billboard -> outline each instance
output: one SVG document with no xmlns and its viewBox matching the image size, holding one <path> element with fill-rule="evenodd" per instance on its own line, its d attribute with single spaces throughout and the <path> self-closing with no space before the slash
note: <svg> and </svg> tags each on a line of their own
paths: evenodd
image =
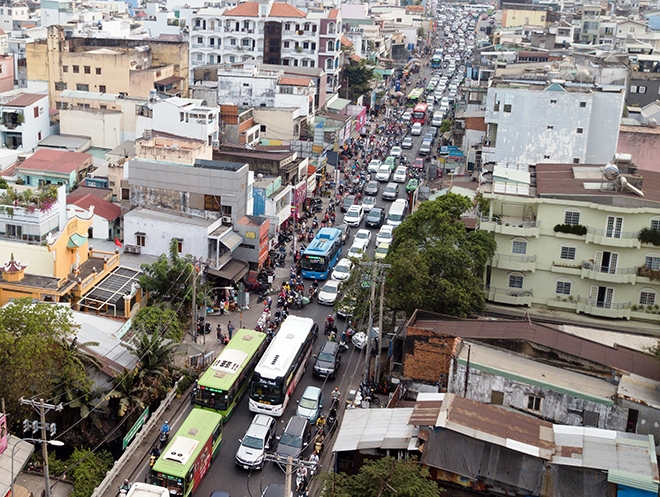
<svg viewBox="0 0 660 497">
<path fill-rule="evenodd" d="M 0 455 L 6 450 L 7 446 L 8 433 L 7 428 L 7 420 L 5 414 L 0 414 Z"/>
</svg>

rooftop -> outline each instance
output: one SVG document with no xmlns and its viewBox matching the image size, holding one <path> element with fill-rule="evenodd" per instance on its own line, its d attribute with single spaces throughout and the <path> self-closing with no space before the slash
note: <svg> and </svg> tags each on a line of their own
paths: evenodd
<svg viewBox="0 0 660 497">
<path fill-rule="evenodd" d="M 158 210 L 146 209 L 142 207 L 138 207 L 125 214 L 124 218 L 129 217 L 136 218 L 181 224 L 192 225 L 205 228 L 214 223 L 215 220 L 189 216 L 182 214 L 171 212 L 166 212 Z"/>
<path fill-rule="evenodd" d="M 294 86 L 298 86 L 305 87 L 309 86 L 311 82 L 311 78 L 297 77 L 289 77 L 285 76 L 279 79 L 279 85 Z"/>
<path fill-rule="evenodd" d="M 47 95 L 27 93 L 23 93 L 23 94 L 4 104 L 4 106 L 11 107 L 26 107 L 31 105 L 43 99 L 47 99 Z"/>
<path fill-rule="evenodd" d="M 343 420 L 333 447 L 333 452 L 339 452 L 370 449 L 403 449 L 414 450 L 417 445 L 417 437 L 419 433 L 419 428 L 408 423 L 413 412 L 413 408 L 399 408 L 395 409 L 345 409 Z"/>
<path fill-rule="evenodd" d="M 121 207 L 92 194 L 87 194 L 82 196 L 75 196 L 72 198 L 67 198 L 67 203 L 89 211 L 94 206 L 94 214 L 99 216 L 109 221 L 113 221 L 121 216 Z"/>
<path fill-rule="evenodd" d="M 85 163 L 92 160 L 91 154 L 49 149 L 38 149 L 35 153 L 18 165 L 18 171 L 22 170 L 45 171 L 70 174 L 86 164 Z"/>
</svg>

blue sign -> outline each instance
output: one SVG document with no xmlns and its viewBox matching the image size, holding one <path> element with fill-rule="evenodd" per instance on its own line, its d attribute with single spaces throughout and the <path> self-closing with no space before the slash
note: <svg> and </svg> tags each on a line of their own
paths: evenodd
<svg viewBox="0 0 660 497">
<path fill-rule="evenodd" d="M 449 154 L 453 155 L 453 151 L 454 152 L 458 151 L 458 147 L 454 146 L 441 146 L 440 149 L 440 153 L 443 154 Z"/>
<path fill-rule="evenodd" d="M 399 79 L 397 79 L 395 85 L 395 91 L 400 91 L 401 87 L 401 80 Z"/>
</svg>

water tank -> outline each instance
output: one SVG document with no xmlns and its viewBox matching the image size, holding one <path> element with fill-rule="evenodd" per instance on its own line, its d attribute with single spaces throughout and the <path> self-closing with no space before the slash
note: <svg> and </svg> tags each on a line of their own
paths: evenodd
<svg viewBox="0 0 660 497">
<path fill-rule="evenodd" d="M 618 168 L 615 164 L 609 163 L 603 167 L 603 175 L 606 179 L 611 180 L 612 180 L 616 179 L 619 175 L 619 170 Z"/>
</svg>

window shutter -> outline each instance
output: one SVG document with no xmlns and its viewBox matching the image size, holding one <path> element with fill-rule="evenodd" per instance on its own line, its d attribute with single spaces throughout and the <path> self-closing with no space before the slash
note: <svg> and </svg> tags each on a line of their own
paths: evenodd
<svg viewBox="0 0 660 497">
<path fill-rule="evenodd" d="M 618 257 L 618 253 L 611 253 L 610 257 L 610 261 L 609 274 L 616 274 L 617 265 Z"/>
</svg>

